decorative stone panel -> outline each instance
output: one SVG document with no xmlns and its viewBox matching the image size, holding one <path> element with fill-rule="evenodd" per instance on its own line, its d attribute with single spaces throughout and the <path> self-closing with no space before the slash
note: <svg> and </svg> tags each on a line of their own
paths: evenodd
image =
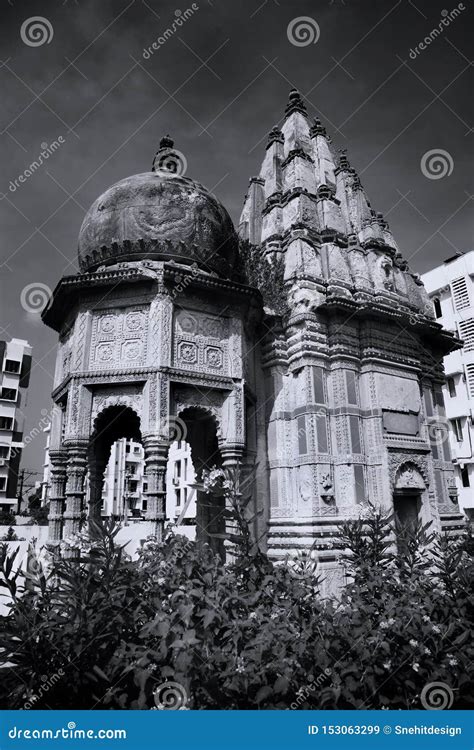
<svg viewBox="0 0 474 750">
<path fill-rule="evenodd" d="M 146 361 L 148 318 L 145 308 L 136 308 L 128 311 L 118 309 L 110 310 L 106 312 L 94 312 L 92 320 L 92 331 L 89 364 L 90 369 L 120 369 L 132 367 L 143 366 Z"/>
<path fill-rule="evenodd" d="M 229 344 L 230 330 L 228 318 L 223 318 L 193 310 L 181 310 L 176 313 L 174 323 L 173 360 L 173 365 L 181 369 L 224 375 L 229 375 Z"/>
</svg>

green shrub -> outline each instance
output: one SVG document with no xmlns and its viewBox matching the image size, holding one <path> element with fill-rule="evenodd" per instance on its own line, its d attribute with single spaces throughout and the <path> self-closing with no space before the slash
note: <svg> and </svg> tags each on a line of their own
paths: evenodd
<svg viewBox="0 0 474 750">
<path fill-rule="evenodd" d="M 162 544 L 150 538 L 143 546 L 138 561 L 132 562 L 115 540 L 119 527 L 111 523 L 98 528 L 93 541 L 80 537 L 74 542 L 80 557 L 62 557 L 39 562 L 26 580 L 18 573 L 5 545 L 0 550 L 0 583 L 12 596 L 11 614 L 0 619 L 0 652 L 6 666 L 0 689 L 0 707 L 21 708 L 87 709 L 100 708 L 153 709 L 154 691 L 167 682 L 177 683 L 186 692 L 188 708 L 206 709 L 423 708 L 419 698 L 427 683 L 444 682 L 453 696 L 453 709 L 473 705 L 472 637 L 472 540 L 468 536 L 456 542 L 430 537 L 426 529 L 418 529 L 409 538 L 410 552 L 402 560 L 394 550 L 390 520 L 375 510 L 369 518 L 347 524 L 341 529 L 342 553 L 351 576 L 339 599 L 321 599 L 310 556 L 298 569 L 284 564 L 276 565 L 238 534 L 233 534 L 235 560 L 226 566 L 209 548 L 169 532 Z M 62 675 L 52 685 L 51 675 Z"/>
</svg>

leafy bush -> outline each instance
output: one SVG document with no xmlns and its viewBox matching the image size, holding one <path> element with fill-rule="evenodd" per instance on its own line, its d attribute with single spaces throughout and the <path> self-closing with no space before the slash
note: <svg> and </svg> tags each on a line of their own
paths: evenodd
<svg viewBox="0 0 474 750">
<path fill-rule="evenodd" d="M 246 535 L 234 534 L 234 561 L 225 565 L 208 547 L 169 532 L 163 543 L 147 539 L 136 563 L 130 560 L 115 539 L 119 528 L 111 522 L 97 529 L 93 540 L 78 536 L 70 550 L 64 544 L 61 557 L 39 562 L 27 578 L 15 571 L 14 559 L 4 544 L 0 556 L 0 583 L 12 594 L 11 614 L 0 619 L 0 655 L 6 664 L 0 689 L 0 707 L 74 709 L 112 708 L 153 709 L 155 692 L 170 681 L 181 687 L 188 708 L 207 709 L 422 708 L 420 696 L 428 683 L 444 682 L 453 698 L 452 708 L 465 708 L 473 704 L 472 637 L 472 538 L 468 535 L 457 541 L 431 537 L 425 527 L 407 535 L 403 559 L 394 551 L 391 519 L 374 510 L 369 517 L 342 526 L 341 551 L 351 578 L 338 599 L 322 599 L 310 556 L 298 566 L 276 565 L 249 542 Z"/>
<path fill-rule="evenodd" d="M 9 526 L 16 525 L 16 519 L 13 513 L 9 510 L 0 510 L 0 526 L 4 525 L 5 526 Z"/>
</svg>

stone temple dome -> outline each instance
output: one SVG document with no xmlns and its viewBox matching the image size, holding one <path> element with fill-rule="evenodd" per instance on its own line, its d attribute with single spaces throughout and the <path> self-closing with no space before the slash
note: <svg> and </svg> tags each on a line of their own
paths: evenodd
<svg viewBox="0 0 474 750">
<path fill-rule="evenodd" d="M 237 257 L 237 238 L 231 218 L 224 207 L 204 186 L 182 175 L 182 153 L 173 150 L 173 141 L 167 137 L 161 140 L 160 148 L 155 157 L 152 171 L 128 177 L 111 186 L 94 202 L 86 214 L 79 233 L 78 257 L 81 272 L 95 271 L 99 266 L 139 260 L 171 260 L 189 265 L 196 263 L 203 270 L 226 276 L 231 276 Z"/>
</svg>

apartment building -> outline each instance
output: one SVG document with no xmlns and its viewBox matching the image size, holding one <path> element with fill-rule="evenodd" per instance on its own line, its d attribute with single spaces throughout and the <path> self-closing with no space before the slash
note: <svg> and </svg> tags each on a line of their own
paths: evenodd
<svg viewBox="0 0 474 750">
<path fill-rule="evenodd" d="M 467 253 L 457 253 L 421 277 L 432 302 L 437 320 L 445 328 L 456 333 L 463 341 L 463 348 L 455 351 L 445 357 L 444 362 L 447 380 L 443 389 L 447 416 L 446 433 L 450 442 L 452 455 L 454 460 L 460 507 L 469 518 L 474 519 L 474 250 Z"/>
<path fill-rule="evenodd" d="M 31 367 L 31 348 L 27 341 L 20 339 L 13 338 L 9 341 L 0 341 L 0 363 L 1 367 L 0 378 L 0 511 L 15 510 L 17 503 L 17 494 L 19 471 L 23 446 L 24 411 Z"/>
</svg>

